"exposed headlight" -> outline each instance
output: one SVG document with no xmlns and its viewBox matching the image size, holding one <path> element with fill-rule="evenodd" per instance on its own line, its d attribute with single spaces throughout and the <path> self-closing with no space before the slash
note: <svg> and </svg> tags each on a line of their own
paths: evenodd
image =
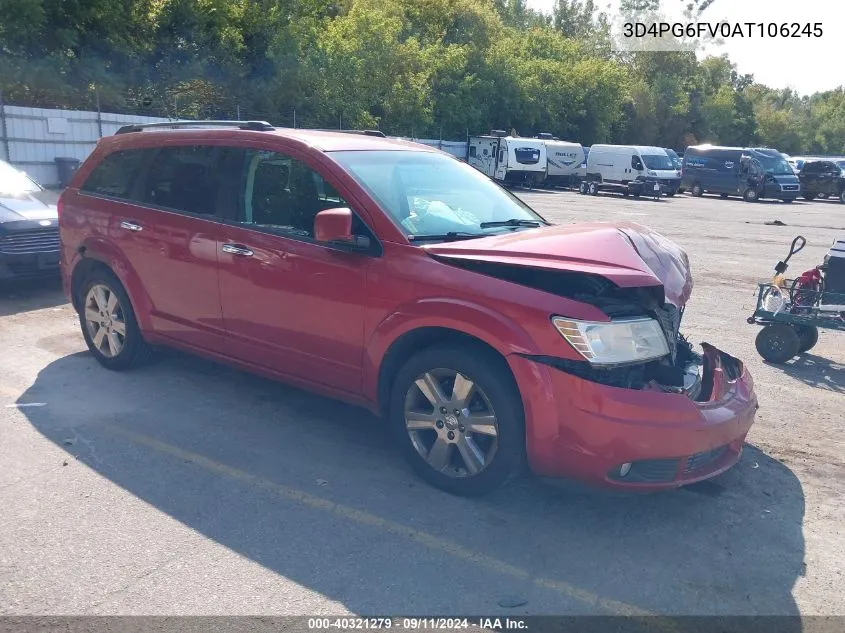
<svg viewBox="0 0 845 633">
<path fill-rule="evenodd" d="M 643 362 L 668 355 L 670 351 L 665 335 L 660 325 L 656 320 L 649 318 L 628 319 L 605 322 L 580 321 L 563 317 L 555 317 L 551 320 L 562 336 L 589 362 L 596 365 L 610 365 L 634 362 Z"/>
</svg>

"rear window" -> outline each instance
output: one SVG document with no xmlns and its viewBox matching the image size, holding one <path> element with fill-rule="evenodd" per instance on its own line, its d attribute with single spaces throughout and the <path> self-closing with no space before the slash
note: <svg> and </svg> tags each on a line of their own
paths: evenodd
<svg viewBox="0 0 845 633">
<path fill-rule="evenodd" d="M 81 187 L 81 191 L 88 193 L 119 199 L 130 199 L 133 185 L 136 181 L 145 158 L 151 150 L 133 149 L 117 151 L 107 155 L 94 169 Z"/>
</svg>

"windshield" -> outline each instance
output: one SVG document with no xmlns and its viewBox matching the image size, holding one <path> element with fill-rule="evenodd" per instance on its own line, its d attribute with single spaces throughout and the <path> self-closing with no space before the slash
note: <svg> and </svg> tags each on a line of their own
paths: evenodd
<svg viewBox="0 0 845 633">
<path fill-rule="evenodd" d="M 675 166 L 673 160 L 668 155 L 644 154 L 641 157 L 647 169 L 654 170 L 674 170 Z"/>
<path fill-rule="evenodd" d="M 333 152 L 332 156 L 370 193 L 407 234 L 412 236 L 441 235 L 452 232 L 463 234 L 491 235 L 502 231 L 517 230 L 514 226 L 482 227 L 482 223 L 514 221 L 520 220 L 545 224 L 545 220 L 515 196 L 472 167 L 450 156 L 436 152 L 384 151 L 347 151 Z"/>
<path fill-rule="evenodd" d="M 0 194 L 14 196 L 18 196 L 41 191 L 40 187 L 24 173 L 14 168 L 7 163 L 0 161 Z"/>
<path fill-rule="evenodd" d="M 836 162 L 837 166 L 841 168 L 841 169 L 845 169 L 845 160 L 839 160 L 837 161 Z"/>
<path fill-rule="evenodd" d="M 670 149 L 665 149 L 666 152 L 669 156 L 672 161 L 673 165 L 675 169 L 680 169 L 682 165 L 682 161 L 678 155 L 675 151 Z"/>
<path fill-rule="evenodd" d="M 754 156 L 761 164 L 766 173 L 772 175 L 794 175 L 794 171 L 790 165 L 782 157 L 770 156 L 762 154 L 758 154 Z"/>
</svg>

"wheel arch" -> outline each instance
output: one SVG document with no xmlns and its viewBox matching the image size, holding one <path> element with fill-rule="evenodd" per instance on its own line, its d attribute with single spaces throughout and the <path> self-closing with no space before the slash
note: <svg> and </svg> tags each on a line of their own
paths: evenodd
<svg viewBox="0 0 845 633">
<path fill-rule="evenodd" d="M 514 386 L 518 391 L 517 381 L 505 357 L 500 350 L 481 338 L 462 330 L 444 326 L 422 326 L 407 330 L 392 341 L 383 356 L 377 372 L 376 401 L 379 415 L 385 415 L 389 409 L 393 381 L 400 367 L 415 354 L 423 349 L 437 345 L 471 348 L 488 357 L 491 362 L 501 366 L 513 382 Z"/>
</svg>

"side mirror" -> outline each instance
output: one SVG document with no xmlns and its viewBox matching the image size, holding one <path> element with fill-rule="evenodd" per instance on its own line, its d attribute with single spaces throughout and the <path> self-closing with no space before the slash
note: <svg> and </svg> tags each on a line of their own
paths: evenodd
<svg viewBox="0 0 845 633">
<path fill-rule="evenodd" d="M 365 250 L 369 248 L 370 242 L 368 238 L 352 235 L 352 212 L 349 208 L 341 207 L 321 211 L 316 214 L 314 222 L 314 236 L 317 241 L 352 250 Z"/>
</svg>

